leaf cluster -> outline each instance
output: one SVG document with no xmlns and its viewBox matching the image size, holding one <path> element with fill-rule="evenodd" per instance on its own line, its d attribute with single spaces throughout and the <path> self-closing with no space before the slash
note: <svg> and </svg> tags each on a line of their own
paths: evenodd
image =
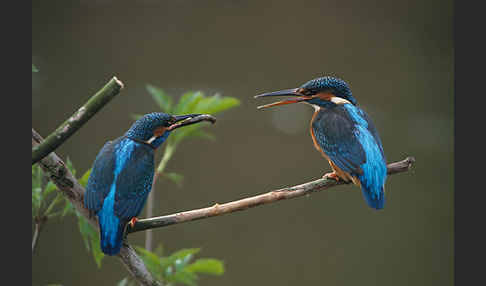
<svg viewBox="0 0 486 286">
<path fill-rule="evenodd" d="M 63 217 L 71 213 L 73 213 L 74 209 L 68 199 L 65 199 L 61 192 L 59 192 L 55 184 L 47 178 L 42 169 L 37 163 L 32 166 L 32 215 L 35 222 L 44 221 L 56 217 Z M 75 175 L 76 172 L 73 167 L 72 163 L 68 157 L 66 163 L 67 168 Z M 89 174 L 84 174 L 80 181 L 84 180 L 87 181 Z"/>
<path fill-rule="evenodd" d="M 91 251 L 98 267 L 101 268 L 101 261 L 104 255 L 100 248 L 100 240 L 98 232 L 88 221 L 84 216 L 77 212 L 69 200 L 60 192 L 55 184 L 47 178 L 38 164 L 32 165 L 32 214 L 35 223 L 42 223 L 52 218 L 57 217 L 63 218 L 68 215 L 75 215 L 78 219 L 78 228 L 88 251 Z M 77 181 L 85 188 L 91 172 L 89 168 Z M 68 157 L 66 161 L 66 166 L 73 175 L 76 176 L 76 170 Z"/>
<path fill-rule="evenodd" d="M 178 102 L 175 103 L 173 98 L 166 93 L 162 88 L 147 83 L 146 89 L 161 111 L 165 113 L 174 115 L 197 114 L 209 114 L 213 115 L 230 109 L 239 105 L 240 101 L 234 97 L 222 96 L 217 93 L 211 96 L 206 96 L 202 91 L 190 91 L 181 95 Z M 182 174 L 174 172 L 164 172 L 167 163 L 173 155 L 178 145 L 185 140 L 191 138 L 201 138 L 209 140 L 215 140 L 215 137 L 210 133 L 202 129 L 204 124 L 193 124 L 179 129 L 170 136 L 165 144 L 164 154 L 160 163 L 156 171 L 180 187 L 184 178 Z M 134 120 L 139 118 L 143 115 L 133 115 Z"/>
<path fill-rule="evenodd" d="M 156 278 L 165 282 L 169 286 L 173 286 L 179 284 L 183 284 L 191 286 L 196 286 L 199 278 L 198 274 L 219 275 L 217 276 L 224 274 L 224 265 L 222 261 L 214 258 L 202 258 L 193 260 L 194 256 L 200 251 L 200 248 L 187 248 L 179 250 L 167 256 L 163 256 L 163 248 L 160 244 L 153 253 L 141 247 L 135 247 L 141 258 L 144 262 L 148 269 Z M 127 277 L 119 282 L 118 286 L 125 286 L 134 285 L 134 281 L 130 281 Z"/>
</svg>

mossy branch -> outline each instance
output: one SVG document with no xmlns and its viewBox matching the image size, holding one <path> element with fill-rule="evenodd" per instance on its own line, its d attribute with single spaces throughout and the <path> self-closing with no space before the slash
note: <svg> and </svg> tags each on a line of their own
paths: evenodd
<svg viewBox="0 0 486 286">
<path fill-rule="evenodd" d="M 123 87 L 123 83 L 114 76 L 107 84 L 94 95 L 69 118 L 63 123 L 39 145 L 32 148 L 32 165 L 39 161 L 57 148 L 81 127 L 94 115 L 112 99 L 116 96 Z"/>
</svg>

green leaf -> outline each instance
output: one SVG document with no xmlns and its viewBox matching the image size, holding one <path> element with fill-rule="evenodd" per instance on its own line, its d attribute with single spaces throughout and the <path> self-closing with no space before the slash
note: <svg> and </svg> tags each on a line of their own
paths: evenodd
<svg viewBox="0 0 486 286">
<path fill-rule="evenodd" d="M 173 172 L 165 172 L 164 171 L 163 176 L 175 183 L 178 187 L 182 187 L 182 183 L 184 176 L 180 174 Z"/>
<path fill-rule="evenodd" d="M 32 191 L 32 214 L 33 216 L 37 215 L 41 207 L 42 203 L 42 194 L 41 196 L 42 189 L 40 188 L 33 188 Z"/>
<path fill-rule="evenodd" d="M 118 282 L 117 286 L 128 286 L 129 281 L 128 277 L 125 277 L 124 279 Z"/>
<path fill-rule="evenodd" d="M 79 230 L 82 236 L 85 246 L 88 251 L 90 250 L 90 246 L 89 241 L 90 243 L 89 236 L 90 236 L 89 232 L 90 232 L 89 228 L 89 224 L 84 217 L 80 216 L 78 216 L 78 224 Z"/>
<path fill-rule="evenodd" d="M 162 111 L 166 113 L 170 113 L 171 112 L 172 104 L 172 99 L 170 96 L 166 95 L 164 91 L 160 88 L 149 84 L 146 85 L 146 90 L 150 93 L 155 102 L 158 104 Z"/>
<path fill-rule="evenodd" d="M 181 283 L 192 286 L 194 286 L 196 285 L 195 281 L 197 278 L 196 274 L 190 272 L 184 271 L 178 271 L 180 272 L 175 272 L 175 273 L 166 277 L 166 279 L 168 282 L 172 282 Z"/>
<path fill-rule="evenodd" d="M 51 181 L 49 181 L 46 185 L 43 192 L 43 195 L 46 196 L 50 193 L 55 190 L 57 190 L 57 186 Z"/>
<path fill-rule="evenodd" d="M 69 157 L 67 157 L 66 164 L 67 169 L 73 174 L 74 177 L 76 173 L 76 170 L 75 170 L 73 165 L 72 162 Z"/>
<path fill-rule="evenodd" d="M 79 180 L 78 178 L 78 182 L 84 187 L 86 187 L 90 174 L 92 170 L 92 168 L 91 168 L 87 170 Z"/>
<path fill-rule="evenodd" d="M 199 252 L 201 248 L 188 248 L 186 249 L 182 249 L 172 254 L 168 257 L 164 257 L 160 258 L 160 264 L 163 270 L 164 269 L 165 269 L 171 265 L 173 265 L 177 259 L 183 259 L 187 256 L 189 255 L 193 255 Z"/>
<path fill-rule="evenodd" d="M 104 255 L 100 248 L 100 242 L 99 235 L 95 228 L 91 225 L 85 217 L 76 212 L 78 219 L 78 226 L 84 242 L 85 246 L 87 250 L 92 252 L 93 256 L 99 269 L 101 266 L 101 261 Z"/>
<path fill-rule="evenodd" d="M 209 258 L 205 258 L 203 259 L 199 259 L 194 262 L 186 267 L 185 270 L 196 273 L 201 273 L 215 275 L 222 275 L 224 272 L 224 266 L 222 261 L 215 259 Z"/>
<path fill-rule="evenodd" d="M 62 211 L 61 216 L 62 217 L 66 216 L 68 214 L 75 213 L 75 211 L 74 207 L 73 207 L 71 202 L 66 198 L 65 199 L 65 205 Z"/>
<path fill-rule="evenodd" d="M 182 95 L 178 103 L 175 107 L 173 111 L 174 116 L 175 115 L 181 115 L 194 113 L 195 108 L 200 100 L 202 100 L 202 99 L 204 95 L 202 92 L 186 92 L 186 93 Z M 186 128 L 188 127 L 183 127 Z"/>
<path fill-rule="evenodd" d="M 146 266 L 150 272 L 156 275 L 161 275 L 160 258 L 154 253 L 149 251 L 144 248 L 138 246 L 134 246 L 137 251 L 140 255 Z"/>
<path fill-rule="evenodd" d="M 37 164 L 33 164 L 35 165 L 32 165 L 32 188 L 41 188 L 42 180 L 42 171 L 41 167 Z"/>
<path fill-rule="evenodd" d="M 213 114 L 235 107 L 241 103 L 238 99 L 231 97 L 223 97 L 218 94 L 209 97 L 205 97 L 203 93 L 199 92 L 188 92 L 182 96 L 175 110 L 177 114 L 187 114 L 196 113 Z M 179 129 L 169 138 L 169 142 L 172 142 L 177 145 L 184 139 L 190 137 L 197 137 L 209 139 L 213 139 L 213 136 L 199 130 L 205 125 L 201 124 L 196 124 Z"/>
<path fill-rule="evenodd" d="M 186 266 L 190 261 L 193 257 L 193 255 L 192 254 L 188 254 L 183 258 L 177 259 L 174 263 L 174 265 L 176 272 L 181 270 L 185 268 Z"/>
<path fill-rule="evenodd" d="M 36 216 L 40 210 L 44 198 L 42 188 L 42 181 L 43 173 L 41 167 L 37 164 L 36 164 L 32 166 L 32 216 Z"/>
<path fill-rule="evenodd" d="M 193 255 L 199 252 L 200 252 L 201 249 L 199 248 L 184 248 L 186 249 L 181 249 L 171 254 L 169 258 L 178 259 L 182 259 L 186 257 L 188 255 Z"/>
<path fill-rule="evenodd" d="M 118 282 L 117 286 L 134 286 L 136 285 L 135 281 L 131 280 L 129 277 L 125 277 L 124 279 Z"/>
<path fill-rule="evenodd" d="M 231 97 L 222 97 L 218 94 L 202 99 L 199 103 L 195 111 L 196 113 L 200 113 L 215 114 L 239 105 L 241 103 L 238 99 Z"/>
<path fill-rule="evenodd" d="M 101 248 L 99 239 L 95 239 L 91 238 L 91 241 L 92 253 L 98 268 L 101 268 L 101 262 L 105 255 L 102 251 Z"/>
<path fill-rule="evenodd" d="M 32 64 L 32 72 L 38 72 L 39 71 L 37 67 L 34 66 L 34 64 Z"/>
</svg>

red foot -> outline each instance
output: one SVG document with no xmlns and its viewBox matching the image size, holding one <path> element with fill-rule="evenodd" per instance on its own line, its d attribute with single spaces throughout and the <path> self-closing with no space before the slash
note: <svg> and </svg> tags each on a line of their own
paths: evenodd
<svg viewBox="0 0 486 286">
<path fill-rule="evenodd" d="M 340 181 L 340 177 L 336 174 L 338 173 L 333 172 L 332 173 L 328 173 L 324 174 L 322 178 L 331 178 L 337 181 Z"/>
<path fill-rule="evenodd" d="M 129 224 L 131 228 L 132 227 L 133 228 L 135 224 L 138 220 L 138 218 L 134 217 L 130 220 Z"/>
</svg>

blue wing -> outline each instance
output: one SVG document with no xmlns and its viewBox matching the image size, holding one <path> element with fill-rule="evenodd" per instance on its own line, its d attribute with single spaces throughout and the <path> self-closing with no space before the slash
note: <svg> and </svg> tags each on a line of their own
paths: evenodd
<svg viewBox="0 0 486 286">
<path fill-rule="evenodd" d="M 134 141 L 134 146 L 121 171 L 117 177 L 114 210 L 116 216 L 123 220 L 128 220 L 139 215 L 143 208 L 149 193 L 151 189 L 154 172 L 154 162 L 153 149 L 146 145 Z"/>
<path fill-rule="evenodd" d="M 373 123 L 369 117 L 363 110 L 359 109 L 357 109 L 358 114 L 364 119 L 367 125 L 367 129 L 371 134 L 375 140 L 380 150 L 382 156 L 383 156 L 384 159 L 385 157 L 382 144 L 381 139 Z"/>
<path fill-rule="evenodd" d="M 115 150 L 114 146 L 117 144 L 108 140 L 98 154 L 93 165 L 91 173 L 87 183 L 84 199 L 84 204 L 91 214 L 98 213 L 102 206 L 104 199 L 108 194 L 114 179 L 114 170 L 116 161 Z"/>
<path fill-rule="evenodd" d="M 153 149 L 148 146 L 124 137 L 120 137 L 112 142 L 107 142 L 100 151 L 94 162 L 93 167 L 87 186 L 84 200 L 85 206 L 89 209 L 91 214 L 95 213 L 98 215 L 100 230 L 100 242 L 102 251 L 106 254 L 111 255 L 117 254 L 120 250 L 125 226 L 128 220 L 140 213 L 150 190 L 154 171 Z"/>
<path fill-rule="evenodd" d="M 384 196 L 384 185 L 386 178 L 386 163 L 382 145 L 378 134 L 373 124 L 365 112 L 356 106 L 349 104 L 343 104 L 333 108 L 327 109 L 318 113 L 313 121 L 312 126 L 315 138 L 322 150 L 331 160 L 335 164 L 344 171 L 359 179 L 361 184 L 364 197 L 369 206 L 378 209 L 383 208 L 385 199 Z"/>
<path fill-rule="evenodd" d="M 355 176 L 362 173 L 361 165 L 366 161 L 366 155 L 360 143 L 354 133 L 355 128 L 352 120 L 349 115 L 341 106 L 318 112 L 312 123 L 313 132 L 316 141 L 322 150 L 331 160 L 335 164 L 342 170 L 350 174 Z"/>
</svg>

